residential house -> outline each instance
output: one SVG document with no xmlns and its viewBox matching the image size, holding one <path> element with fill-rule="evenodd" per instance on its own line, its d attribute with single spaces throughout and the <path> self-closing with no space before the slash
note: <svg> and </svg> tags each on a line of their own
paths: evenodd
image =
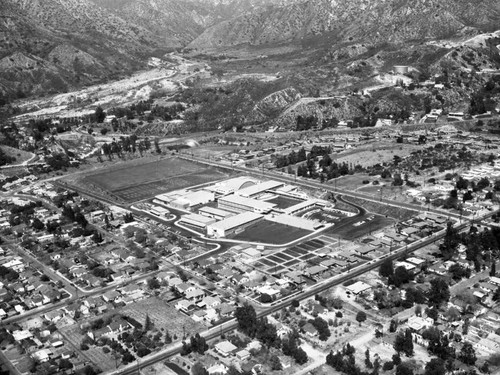
<svg viewBox="0 0 500 375">
<path fill-rule="evenodd" d="M 120 293 L 115 290 L 111 290 L 107 292 L 102 296 L 102 297 L 104 301 L 109 302 L 113 302 L 118 299 L 121 295 Z"/>
<path fill-rule="evenodd" d="M 48 321 L 52 323 L 54 323 L 63 318 L 64 317 L 64 313 L 63 311 L 58 309 L 59 310 L 56 310 L 50 311 L 44 314 L 44 318 Z"/>
<path fill-rule="evenodd" d="M 101 285 L 102 281 L 101 279 L 91 274 L 84 274 L 80 279 L 84 281 L 87 285 L 93 288 L 95 288 Z"/>
<path fill-rule="evenodd" d="M 192 319 L 197 322 L 201 322 L 201 321 L 205 320 L 207 314 L 206 310 L 197 310 L 196 312 L 195 310 L 191 316 Z"/>
<path fill-rule="evenodd" d="M 82 266 L 80 266 L 70 270 L 69 272 L 73 277 L 78 279 L 80 278 L 88 272 L 87 269 Z"/>
<path fill-rule="evenodd" d="M 180 311 L 182 311 L 186 313 L 188 313 L 196 307 L 191 301 L 185 300 L 181 300 L 176 303 L 175 308 Z"/>
<path fill-rule="evenodd" d="M 185 294 L 185 298 L 195 303 L 197 303 L 201 301 L 205 296 L 205 292 L 202 290 L 198 288 L 195 288 L 197 289 L 187 291 Z"/>
<path fill-rule="evenodd" d="M 307 335 L 311 337 L 314 337 L 318 335 L 318 332 L 316 328 L 310 323 L 306 323 L 302 328 L 302 329 L 305 333 Z"/>
<path fill-rule="evenodd" d="M 207 309 L 215 308 L 215 307 L 220 305 L 221 303 L 221 301 L 219 297 L 218 296 L 212 297 L 213 296 L 208 296 L 204 298 L 203 298 L 201 302 L 199 303 L 198 304 L 199 307 L 204 307 Z"/>
<path fill-rule="evenodd" d="M 182 283 L 175 286 L 175 287 L 178 292 L 185 295 L 186 293 L 194 291 L 194 290 L 198 288 L 192 284 L 184 283 Z"/>
<path fill-rule="evenodd" d="M 221 318 L 230 317 L 232 317 L 235 311 L 236 311 L 236 307 L 234 305 L 226 304 L 228 303 L 224 303 L 220 305 L 219 305 L 217 309 Z"/>
<path fill-rule="evenodd" d="M 75 317 L 77 310 L 79 313 L 80 309 L 80 305 L 77 303 L 73 303 L 73 304 L 65 306 L 62 309 L 64 310 L 66 314 L 72 318 L 76 318 Z"/>
<path fill-rule="evenodd" d="M 227 357 L 233 354 L 238 348 L 230 342 L 226 340 L 218 343 L 214 347 L 217 352 L 224 357 Z"/>
<path fill-rule="evenodd" d="M 130 295 L 140 291 L 142 292 L 142 290 L 140 286 L 136 284 L 130 284 L 121 289 L 120 291 L 122 295 Z"/>
<path fill-rule="evenodd" d="M 251 358 L 251 353 L 245 349 L 238 351 L 235 354 L 239 361 L 245 361 Z"/>
<path fill-rule="evenodd" d="M 114 333 L 118 333 L 122 332 L 131 328 L 131 326 L 127 321 L 122 318 L 117 318 L 115 317 L 108 326 L 111 332 Z"/>
</svg>

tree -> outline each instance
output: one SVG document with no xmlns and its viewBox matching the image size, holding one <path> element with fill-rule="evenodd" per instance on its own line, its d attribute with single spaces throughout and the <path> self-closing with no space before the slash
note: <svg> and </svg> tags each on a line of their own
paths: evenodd
<svg viewBox="0 0 500 375">
<path fill-rule="evenodd" d="M 308 357 L 306 353 L 302 348 L 298 347 L 293 355 L 294 358 L 296 363 L 300 365 L 304 364 L 308 361 Z"/>
<path fill-rule="evenodd" d="M 205 368 L 200 362 L 196 362 L 192 367 L 191 372 L 192 375 L 209 375 L 208 371 Z"/>
<path fill-rule="evenodd" d="M 462 348 L 458 357 L 464 364 L 469 365 L 474 365 L 477 359 L 475 351 L 471 343 L 469 342 L 464 342 Z"/>
<path fill-rule="evenodd" d="M 319 339 L 323 341 L 325 341 L 330 337 L 331 333 L 329 329 L 328 324 L 324 319 L 320 317 L 316 317 L 315 319 L 310 321 L 310 322 L 317 330 L 319 335 Z"/>
<path fill-rule="evenodd" d="M 153 277 L 149 279 L 148 280 L 147 282 L 149 289 L 158 289 L 160 288 L 160 284 L 157 278 L 155 277 Z"/>
<path fill-rule="evenodd" d="M 391 319 L 389 328 L 389 332 L 394 333 L 392 332 L 396 332 L 399 322 L 395 319 Z"/>
<path fill-rule="evenodd" d="M 98 106 L 96 109 L 94 114 L 96 122 L 98 123 L 102 123 L 106 117 L 106 114 L 102 108 L 103 107 Z"/>
<path fill-rule="evenodd" d="M 356 316 L 356 318 L 357 322 L 358 320 L 360 327 L 362 322 L 366 321 L 367 317 L 367 314 L 363 311 L 359 311 Z"/>
<path fill-rule="evenodd" d="M 269 359 L 269 364 L 271 368 L 271 370 L 276 371 L 282 370 L 282 365 L 280 360 L 278 356 L 276 355 L 272 355 Z"/>
<path fill-rule="evenodd" d="M 398 287 L 410 281 L 413 277 L 412 273 L 410 273 L 404 266 L 400 266 L 395 269 L 394 274 L 389 280 L 389 281 L 397 287 Z"/>
<path fill-rule="evenodd" d="M 491 264 L 490 275 L 491 276 L 493 277 L 496 276 L 496 262 L 493 260 Z"/>
<path fill-rule="evenodd" d="M 200 354 L 203 355 L 208 348 L 208 346 L 204 337 L 201 337 L 199 333 L 194 334 L 196 335 L 190 338 L 190 346 L 191 350 Z"/>
<path fill-rule="evenodd" d="M 399 331 L 397 335 L 396 336 L 394 344 L 394 349 L 399 353 L 403 352 L 407 357 L 413 356 L 413 341 L 411 332 L 408 328 L 404 331 Z"/>
<path fill-rule="evenodd" d="M 442 359 L 438 358 L 433 358 L 426 364 L 425 369 L 425 375 L 445 375 L 446 373 L 445 363 Z"/>
<path fill-rule="evenodd" d="M 387 259 L 380 265 L 379 270 L 379 272 L 380 276 L 385 277 L 389 277 L 393 275 L 394 273 L 393 263 L 392 259 Z"/>
<path fill-rule="evenodd" d="M 468 188 L 469 183 L 470 182 L 464 179 L 460 176 L 456 183 L 456 188 L 459 190 L 464 190 Z"/>
<path fill-rule="evenodd" d="M 32 227 L 36 230 L 39 231 L 43 229 L 45 225 L 44 224 L 40 219 L 36 218 L 34 218 L 32 223 Z"/>
<path fill-rule="evenodd" d="M 396 368 L 396 375 L 414 375 L 414 371 L 413 370 L 409 365 L 405 363 L 400 363 Z"/>
<path fill-rule="evenodd" d="M 452 223 L 448 221 L 445 236 L 442 243 L 440 244 L 439 248 L 443 256 L 444 260 L 448 260 L 452 258 L 455 254 L 459 244 L 459 238 L 458 231 L 454 228 Z"/>
<path fill-rule="evenodd" d="M 255 310 L 252 306 L 248 304 L 244 304 L 243 306 L 237 308 L 235 312 L 235 317 L 238 323 L 239 329 L 250 337 L 254 338 L 257 328 L 257 318 Z"/>
<path fill-rule="evenodd" d="M 144 331 L 146 331 L 146 332 L 152 329 L 153 328 L 153 324 L 148 314 L 146 314 L 146 316 L 144 326 Z"/>
<path fill-rule="evenodd" d="M 442 278 L 437 277 L 437 278 L 432 279 L 430 283 L 431 285 L 430 289 L 428 293 L 428 299 L 430 304 L 435 306 L 439 306 L 439 305 L 448 301 L 450 297 L 450 293 L 448 283 Z"/>
<path fill-rule="evenodd" d="M 372 361 L 371 363 L 370 352 L 368 348 L 365 352 L 365 366 L 368 368 L 372 368 L 374 367 Z"/>
</svg>

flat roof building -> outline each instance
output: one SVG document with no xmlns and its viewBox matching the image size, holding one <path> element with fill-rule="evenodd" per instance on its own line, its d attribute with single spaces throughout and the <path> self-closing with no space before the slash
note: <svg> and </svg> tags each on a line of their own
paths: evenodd
<svg viewBox="0 0 500 375">
<path fill-rule="evenodd" d="M 357 282 L 351 285 L 347 286 L 347 290 L 351 292 L 356 295 L 371 289 L 371 286 L 361 281 L 357 281 Z"/>
<path fill-rule="evenodd" d="M 195 227 L 201 229 L 206 229 L 207 226 L 216 222 L 217 221 L 213 218 L 197 214 L 189 214 L 187 215 L 183 215 L 180 220 L 181 223 L 184 223 Z"/>
<path fill-rule="evenodd" d="M 284 183 L 276 181 L 270 180 L 239 190 L 236 194 L 237 194 L 244 197 L 250 198 L 256 196 L 269 190 L 273 190 L 278 188 L 284 186 Z"/>
<path fill-rule="evenodd" d="M 235 213 L 212 207 L 201 207 L 198 211 L 199 214 L 204 216 L 211 217 L 217 220 L 222 220 L 235 215 L 233 214 Z"/>
<path fill-rule="evenodd" d="M 221 221 L 211 224 L 207 226 L 207 235 L 213 237 L 225 237 L 240 230 L 242 230 L 246 227 L 262 219 L 264 216 L 253 212 L 245 212 L 240 214 L 233 216 Z"/>
<path fill-rule="evenodd" d="M 304 201 L 292 206 L 285 209 L 284 210 L 285 213 L 290 215 L 309 208 L 313 206 L 320 205 L 318 206 L 325 207 L 326 203 L 322 201 L 316 200 L 306 200 L 308 201 Z"/>
<path fill-rule="evenodd" d="M 281 224 L 294 227 L 300 228 L 306 230 L 314 231 L 325 226 L 320 222 L 299 217 L 285 214 L 280 214 L 278 215 L 272 215 L 272 217 L 267 217 L 267 220 L 275 222 Z"/>
<path fill-rule="evenodd" d="M 267 213 L 271 211 L 276 205 L 276 204 L 249 198 L 244 197 L 236 195 L 228 195 L 230 196 L 225 196 L 218 199 L 218 208 L 234 212 L 246 212 L 248 211 L 258 213 Z"/>
</svg>

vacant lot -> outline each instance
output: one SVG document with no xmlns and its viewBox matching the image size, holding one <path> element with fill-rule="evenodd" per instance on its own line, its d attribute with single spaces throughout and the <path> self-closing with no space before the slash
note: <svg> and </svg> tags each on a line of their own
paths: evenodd
<svg viewBox="0 0 500 375">
<path fill-rule="evenodd" d="M 273 244 L 285 244 L 303 237 L 311 233 L 310 231 L 265 220 L 263 220 L 246 228 L 245 231 L 234 236 L 233 239 L 243 241 L 268 243 Z"/>
<path fill-rule="evenodd" d="M 129 202 L 133 202 L 149 198 L 165 192 L 197 185 L 225 178 L 227 174 L 220 170 L 195 163 L 175 158 L 169 158 L 143 164 L 128 165 L 124 164 L 118 167 L 108 169 L 84 178 L 84 183 L 92 188 L 95 187 L 111 193 Z"/>
<path fill-rule="evenodd" d="M 417 211 L 410 210 L 400 207 L 390 206 L 382 202 L 380 203 L 352 197 L 349 197 L 345 199 L 353 203 L 361 206 L 368 211 L 391 218 L 395 219 L 398 221 L 405 221 L 419 214 Z"/>
<path fill-rule="evenodd" d="M 327 232 L 332 235 L 339 236 L 347 240 L 353 240 L 359 238 L 363 236 L 377 231 L 390 225 L 394 224 L 394 219 L 378 215 L 373 215 L 373 219 L 369 221 L 365 219 L 370 215 L 366 215 L 365 217 L 344 225 L 335 226 Z M 353 225 L 361 222 L 365 222 L 358 225 Z"/>
<path fill-rule="evenodd" d="M 173 338 L 181 339 L 185 331 L 187 337 L 206 328 L 201 324 L 194 321 L 189 317 L 177 310 L 170 304 L 157 297 L 151 297 L 126 306 L 119 310 L 121 314 L 126 315 L 134 319 L 143 325 L 148 314 L 155 328 L 169 332 Z"/>
<path fill-rule="evenodd" d="M 338 163 L 342 163 L 344 162 L 348 164 L 359 165 L 366 167 L 393 161 L 396 155 L 402 158 L 411 154 L 415 150 L 421 148 L 421 146 L 411 145 L 405 144 L 404 147 L 400 144 L 395 143 L 384 146 L 378 146 L 374 144 L 373 146 L 366 146 L 361 149 L 354 150 L 339 154 L 334 160 Z"/>
</svg>

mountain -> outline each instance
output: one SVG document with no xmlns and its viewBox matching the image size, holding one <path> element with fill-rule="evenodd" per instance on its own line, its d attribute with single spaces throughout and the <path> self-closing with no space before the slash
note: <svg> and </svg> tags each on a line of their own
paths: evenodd
<svg viewBox="0 0 500 375">
<path fill-rule="evenodd" d="M 65 91 L 75 87 L 131 72 L 145 65 L 144 57 L 152 55 L 157 48 L 164 48 L 159 39 L 147 29 L 129 23 L 86 0 L 1 0 L 0 5 L 0 64 L 3 68 L 0 72 L 0 92 L 12 97 L 33 93 L 40 94 Z"/>
<path fill-rule="evenodd" d="M 408 51 L 408 45 L 422 45 L 435 40 L 470 37 L 492 29 L 500 24 L 500 3 L 496 0 L 360 0 L 356 1 L 338 0 L 0 0 L 0 104 L 4 95 L 13 99 L 32 94 L 42 95 L 67 91 L 93 83 L 104 83 L 145 67 L 148 57 L 158 57 L 173 49 L 195 50 L 194 55 L 201 51 L 219 53 L 226 49 L 243 50 L 248 46 L 257 47 L 245 50 L 244 59 L 260 58 L 257 64 L 241 64 L 235 59 L 236 70 L 244 66 L 265 67 L 268 62 L 260 57 L 280 53 L 290 46 L 294 47 L 281 56 L 283 61 L 274 62 L 273 73 L 287 69 L 292 74 L 300 74 L 307 81 L 310 74 L 322 73 L 317 67 L 326 64 L 338 64 L 340 69 L 349 69 L 347 77 L 318 77 L 318 81 L 325 82 L 331 78 L 348 88 L 361 69 L 367 77 L 384 64 L 418 60 L 419 65 L 433 64 L 447 52 L 445 48 L 434 47 L 414 49 L 409 57 L 399 51 Z M 311 63 L 315 66 L 316 72 L 311 72 Z M 327 66 L 328 75 L 334 70 Z"/>
<path fill-rule="evenodd" d="M 0 72 L 0 94 L 11 98 L 22 97 L 27 94 L 42 94 L 65 91 L 81 86 L 119 77 L 145 66 L 148 56 L 159 56 L 175 48 L 181 48 L 193 40 L 208 27 L 271 3 L 272 0 L 45 0 L 0 0 L 0 59 L 5 69 Z M 280 0 L 280 4 L 294 0 Z M 34 64 L 25 62 L 34 60 Z"/>
<path fill-rule="evenodd" d="M 136 24 L 143 25 L 160 38 L 163 44 L 170 47 L 176 48 L 185 46 L 201 34 L 206 28 L 241 15 L 272 4 L 285 4 L 298 0 L 167 0 L 91 0 L 97 5 L 104 8 L 123 19 Z"/>
<path fill-rule="evenodd" d="M 461 33 L 470 33 L 477 29 L 489 31 L 500 24 L 500 3 L 495 0 L 480 0 L 476 1 L 454 0 L 362 0 L 355 1 L 342 0 L 309 0 L 278 6 L 269 6 L 220 23 L 209 28 L 191 43 L 189 47 L 199 49 L 209 49 L 242 45 L 261 45 L 297 41 L 307 37 L 325 33 L 333 34 L 339 42 L 362 41 L 366 43 L 399 43 L 412 40 L 418 41 L 451 37 Z"/>
</svg>

